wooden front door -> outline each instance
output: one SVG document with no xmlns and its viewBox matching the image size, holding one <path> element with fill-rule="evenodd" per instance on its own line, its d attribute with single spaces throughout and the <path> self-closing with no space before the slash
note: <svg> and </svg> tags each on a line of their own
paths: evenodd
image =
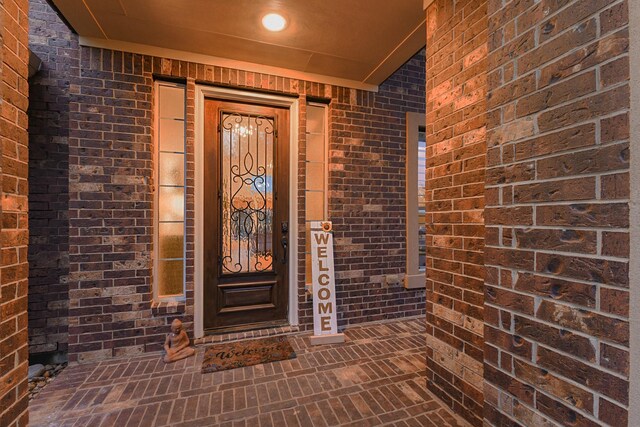
<svg viewBox="0 0 640 427">
<path fill-rule="evenodd" d="M 288 304 L 288 261 L 290 249 L 289 222 L 289 111 L 285 109 L 207 99 L 205 103 L 204 216 L 204 324 L 207 331 L 222 331 L 243 330 L 284 324 L 287 320 Z"/>
</svg>

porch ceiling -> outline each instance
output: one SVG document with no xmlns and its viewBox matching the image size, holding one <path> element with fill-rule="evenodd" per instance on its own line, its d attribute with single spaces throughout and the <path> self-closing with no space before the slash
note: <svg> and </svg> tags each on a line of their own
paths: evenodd
<svg viewBox="0 0 640 427">
<path fill-rule="evenodd" d="M 87 44 L 108 46 L 107 42 L 124 42 L 204 55 L 220 59 L 239 61 L 252 65 L 261 65 L 351 81 L 363 85 L 379 85 L 425 44 L 425 19 L 422 0 L 232 0 L 51 0 Z M 261 17 L 270 12 L 278 12 L 288 20 L 288 27 L 276 34 L 262 28 Z"/>
</svg>

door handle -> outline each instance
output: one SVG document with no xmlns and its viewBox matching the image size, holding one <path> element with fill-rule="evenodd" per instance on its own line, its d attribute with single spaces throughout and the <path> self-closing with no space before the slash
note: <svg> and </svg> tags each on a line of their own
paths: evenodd
<svg viewBox="0 0 640 427">
<path fill-rule="evenodd" d="M 281 240 L 281 244 L 284 250 L 284 255 L 282 260 L 282 264 L 286 264 L 287 263 L 288 241 L 286 236 L 288 232 L 288 222 L 286 221 L 282 221 L 281 226 L 282 237 Z"/>
<path fill-rule="evenodd" d="M 284 250 L 284 256 L 283 254 L 282 264 L 286 264 L 287 262 L 287 256 L 288 242 L 286 237 L 284 235 L 281 240 L 281 243 Z"/>
</svg>

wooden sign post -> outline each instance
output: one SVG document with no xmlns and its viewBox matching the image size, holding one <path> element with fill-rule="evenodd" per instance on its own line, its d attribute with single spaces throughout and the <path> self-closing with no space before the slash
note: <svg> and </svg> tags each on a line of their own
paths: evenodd
<svg viewBox="0 0 640 427">
<path fill-rule="evenodd" d="M 332 223 L 328 222 L 312 221 L 311 226 L 311 238 L 313 294 L 314 335 L 309 338 L 312 345 L 335 343 L 341 343 L 345 341 L 344 334 L 337 331 L 337 309 L 335 299 L 335 283 L 333 251 Z"/>
</svg>

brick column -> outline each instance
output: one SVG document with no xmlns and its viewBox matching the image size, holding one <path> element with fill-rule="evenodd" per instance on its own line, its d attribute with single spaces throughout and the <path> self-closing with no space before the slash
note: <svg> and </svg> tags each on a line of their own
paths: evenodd
<svg viewBox="0 0 640 427">
<path fill-rule="evenodd" d="M 427 372 L 429 389 L 474 425 L 482 425 L 483 325 L 483 256 L 484 236 L 483 213 L 484 208 L 486 95 L 487 43 L 487 6 L 485 1 L 451 0 L 437 0 L 427 8 L 427 193 L 427 295 Z"/>
<path fill-rule="evenodd" d="M 630 218 L 640 218 L 640 152 L 640 114 L 636 113 L 640 111 L 640 2 L 629 2 L 629 31 L 630 47 L 629 45 L 631 109 L 635 114 L 630 114 L 630 145 L 631 149 L 630 158 Z M 640 287 L 637 280 L 640 276 L 640 221 L 630 221 L 630 261 L 629 274 L 631 279 L 630 284 L 630 309 L 629 313 L 630 323 L 630 360 L 640 360 Z M 630 402 L 640 402 L 640 363 L 635 363 L 630 366 Z M 640 425 L 640 405 L 630 405 L 628 417 L 629 425 Z"/>
<path fill-rule="evenodd" d="M 486 210 L 485 391 L 487 423 L 504 425 L 514 420 L 525 425 L 548 425 L 551 421 L 565 425 L 623 425 L 627 424 L 629 360 L 629 278 L 628 269 L 629 247 L 629 74 L 627 1 L 611 0 L 540 1 L 489 1 L 489 83 L 487 151 Z"/>
<path fill-rule="evenodd" d="M 69 360 L 82 362 L 114 357 L 132 356 L 148 350 L 160 350 L 167 323 L 165 316 L 154 317 L 152 313 L 151 269 L 152 237 L 152 118 L 153 110 L 151 60 L 138 55 L 81 47 L 79 69 L 75 69 L 71 82 L 69 137 Z M 181 314 L 186 324 L 191 320 Z"/>
<path fill-rule="evenodd" d="M 45 0 L 31 0 L 29 14 L 30 24 L 29 47 L 42 62 L 40 71 L 30 80 L 29 95 L 29 222 L 30 234 L 29 257 L 30 270 L 29 285 L 29 353 L 44 361 L 51 356 L 64 359 L 68 344 L 68 318 L 69 296 L 68 278 L 69 268 L 69 223 L 68 219 L 69 199 L 69 148 L 68 143 L 69 133 L 70 69 L 78 66 L 78 36 L 71 32 Z"/>
<path fill-rule="evenodd" d="M 0 175 L 2 224 L 0 235 L 1 239 L 2 261 L 0 265 L 0 427 L 26 426 L 28 421 L 27 408 L 28 404 L 27 381 L 28 362 L 27 331 L 27 294 L 28 280 L 27 247 L 28 239 L 27 200 L 28 138 L 27 133 L 28 77 L 28 0 L 5 0 L 0 2 L 0 123 L 1 171 Z"/>
</svg>

